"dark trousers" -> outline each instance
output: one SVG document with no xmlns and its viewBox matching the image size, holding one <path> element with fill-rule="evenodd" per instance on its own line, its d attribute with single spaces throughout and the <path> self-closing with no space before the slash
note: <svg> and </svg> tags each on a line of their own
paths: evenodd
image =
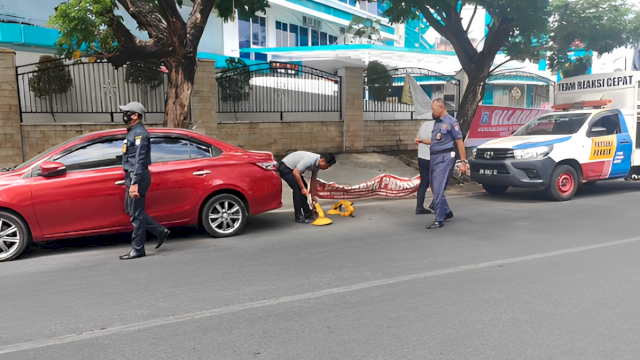
<svg viewBox="0 0 640 360">
<path fill-rule="evenodd" d="M 298 219 L 311 217 L 312 213 L 306 198 L 302 193 L 298 183 L 293 173 L 293 170 L 289 168 L 286 164 L 280 162 L 278 169 L 280 176 L 289 186 L 293 192 L 293 199 L 295 218 Z M 303 176 L 302 181 L 305 187 L 307 187 L 307 184 Z"/>
<path fill-rule="evenodd" d="M 445 189 L 447 185 L 450 172 L 455 162 L 455 158 L 451 156 L 450 151 L 445 153 L 431 156 L 430 173 L 431 188 L 433 193 L 433 202 L 436 221 L 441 222 L 445 220 L 445 214 L 451 211 L 445 196 Z"/>
<path fill-rule="evenodd" d="M 129 196 L 129 186 L 130 188 L 133 172 L 125 172 L 126 193 L 125 198 L 125 212 L 131 216 L 131 222 L 134 228 L 132 234 L 132 247 L 137 250 L 143 249 L 146 239 L 146 234 L 147 230 L 159 237 L 166 229 L 145 213 L 145 204 L 146 194 L 151 184 L 151 175 L 147 169 L 143 174 L 142 179 L 138 185 L 139 198 L 134 199 Z"/>
<path fill-rule="evenodd" d="M 421 179 L 418 189 L 417 194 L 417 203 L 416 210 L 424 209 L 424 204 L 426 192 L 429 187 L 429 178 L 430 160 L 418 158 L 418 162 L 420 175 Z"/>
</svg>

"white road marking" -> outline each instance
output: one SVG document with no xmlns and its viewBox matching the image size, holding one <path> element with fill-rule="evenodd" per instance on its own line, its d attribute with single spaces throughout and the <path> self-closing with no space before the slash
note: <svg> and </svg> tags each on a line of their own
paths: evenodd
<svg viewBox="0 0 640 360">
<path fill-rule="evenodd" d="M 295 295 L 227 306 L 219 308 L 196 312 L 160 318 L 153 320 L 78 333 L 8 345 L 0 347 L 0 355 L 12 353 L 96 338 L 124 332 L 134 331 L 186 321 L 199 319 L 264 307 L 317 298 L 403 282 L 423 279 L 437 276 L 511 264 L 527 261 L 586 251 L 640 241 L 640 236 L 632 238 L 542 253 L 457 267 L 385 279 Z"/>
</svg>

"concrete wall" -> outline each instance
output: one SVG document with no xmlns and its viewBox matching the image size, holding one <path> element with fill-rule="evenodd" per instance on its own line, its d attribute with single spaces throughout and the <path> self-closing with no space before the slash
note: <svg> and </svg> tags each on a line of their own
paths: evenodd
<svg viewBox="0 0 640 360">
<path fill-rule="evenodd" d="M 363 151 L 368 152 L 390 151 L 403 150 L 413 150 L 418 148 L 415 143 L 415 139 L 419 129 L 424 120 L 400 120 L 378 121 L 372 120 L 364 122 L 364 144 Z"/>
<path fill-rule="evenodd" d="M 59 124 L 37 125 L 22 125 L 21 130 L 23 141 L 24 159 L 27 160 L 51 148 L 64 141 L 83 134 L 96 131 L 111 129 L 123 128 L 123 123 L 118 124 Z M 14 164 L 22 163 L 19 161 Z"/>
<path fill-rule="evenodd" d="M 0 49 L 0 145 L 0 168 L 13 166 L 22 163 L 22 142 L 20 134 L 20 115 L 15 65 L 15 51 L 4 49 Z"/>
</svg>

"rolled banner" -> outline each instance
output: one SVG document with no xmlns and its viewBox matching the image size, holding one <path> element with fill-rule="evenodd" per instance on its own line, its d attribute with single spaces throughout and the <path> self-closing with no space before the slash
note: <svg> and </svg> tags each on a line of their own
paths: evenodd
<svg viewBox="0 0 640 360">
<path fill-rule="evenodd" d="M 409 196 L 417 192 L 420 181 L 420 175 L 410 179 L 387 174 L 383 174 L 378 176 L 371 180 L 357 185 L 342 185 L 334 183 L 327 183 L 320 179 L 317 179 L 316 188 L 316 197 L 323 199 L 358 199 L 374 197 L 383 197 L 400 198 Z"/>
</svg>

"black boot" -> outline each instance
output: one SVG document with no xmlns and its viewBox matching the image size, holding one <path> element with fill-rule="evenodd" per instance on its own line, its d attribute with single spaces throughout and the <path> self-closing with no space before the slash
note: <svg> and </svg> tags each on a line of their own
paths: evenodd
<svg viewBox="0 0 640 360">
<path fill-rule="evenodd" d="M 129 253 L 121 256 L 120 257 L 121 260 L 126 260 L 138 258 L 146 256 L 144 248 L 138 249 L 136 249 L 132 248 Z"/>
<path fill-rule="evenodd" d="M 158 249 L 168 237 L 170 233 L 171 232 L 167 229 L 166 228 L 160 236 L 158 236 L 158 242 L 155 248 L 156 249 Z"/>
</svg>

